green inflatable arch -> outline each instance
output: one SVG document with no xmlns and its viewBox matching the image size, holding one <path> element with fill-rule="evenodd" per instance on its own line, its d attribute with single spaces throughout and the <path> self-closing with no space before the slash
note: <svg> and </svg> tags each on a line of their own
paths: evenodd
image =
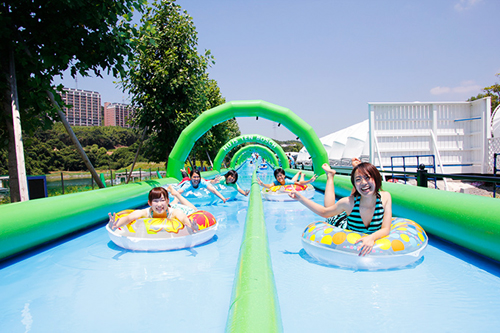
<svg viewBox="0 0 500 333">
<path fill-rule="evenodd" d="M 254 152 L 259 153 L 261 157 L 266 159 L 268 163 L 275 167 L 279 166 L 279 162 L 272 150 L 264 146 L 260 145 L 249 145 L 242 148 L 236 152 L 231 161 L 231 169 L 235 169 L 236 165 L 241 164 L 239 163 L 242 159 L 246 159 L 249 156 Z"/>
<path fill-rule="evenodd" d="M 226 143 L 219 151 L 214 160 L 213 165 L 214 170 L 220 170 L 224 157 L 235 147 L 244 143 L 251 142 L 261 143 L 261 144 L 266 146 L 272 150 L 277 154 L 282 166 L 285 169 L 289 168 L 288 159 L 282 147 L 273 140 L 264 136 L 256 134 L 250 134 L 248 135 L 242 135 L 238 137 L 234 138 Z"/>
<path fill-rule="evenodd" d="M 204 112 L 186 128 L 182 132 L 170 154 L 168 160 L 167 175 L 179 179 L 181 178 L 181 174 L 180 169 L 183 168 L 188 155 L 197 140 L 213 126 L 230 119 L 237 117 L 260 117 L 280 123 L 293 133 L 298 136 L 311 156 L 314 169 L 317 174 L 325 174 L 320 165 L 328 162 L 328 158 L 327 153 L 312 127 L 290 110 L 286 108 L 260 100 L 253 100 L 251 101 L 235 101 L 226 103 Z"/>
</svg>

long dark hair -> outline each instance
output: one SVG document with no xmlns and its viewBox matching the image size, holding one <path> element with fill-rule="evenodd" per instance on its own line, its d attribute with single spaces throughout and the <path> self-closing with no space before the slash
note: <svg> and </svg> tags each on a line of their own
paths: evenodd
<svg viewBox="0 0 500 333">
<path fill-rule="evenodd" d="M 234 170 L 229 170 L 225 175 L 226 181 L 227 183 L 227 180 L 228 176 L 232 176 L 234 178 L 234 182 L 232 183 L 236 183 L 238 178 L 238 173 Z"/>
<path fill-rule="evenodd" d="M 360 175 L 367 175 L 374 180 L 375 184 L 375 192 L 378 194 L 381 189 L 382 185 L 382 178 L 380 173 L 376 167 L 372 163 L 362 162 L 353 168 L 351 175 L 351 182 L 355 190 L 354 195 L 359 197 L 360 195 L 356 188 L 355 183 L 355 174 L 357 170 Z"/>
<path fill-rule="evenodd" d="M 192 170 L 191 170 L 190 175 L 191 179 L 195 173 L 201 178 L 201 174 L 199 170 L 194 169 Z"/>
</svg>

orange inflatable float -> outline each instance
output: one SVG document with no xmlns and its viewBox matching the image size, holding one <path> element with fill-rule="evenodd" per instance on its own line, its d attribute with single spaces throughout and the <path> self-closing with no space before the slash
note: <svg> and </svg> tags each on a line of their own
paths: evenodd
<svg viewBox="0 0 500 333">
<path fill-rule="evenodd" d="M 198 225 L 199 231 L 193 233 L 189 228 L 185 227 L 183 223 L 177 219 L 161 218 L 143 218 L 135 220 L 130 223 L 115 230 L 111 229 L 109 223 L 106 227 L 111 240 L 117 245 L 125 249 L 141 251 L 161 251 L 179 249 L 192 247 L 206 242 L 213 238 L 217 229 L 217 223 L 214 217 L 210 212 L 200 210 L 194 211 L 187 215 L 190 220 Z M 116 214 L 115 219 L 123 217 L 134 211 L 132 210 L 125 210 Z"/>
<path fill-rule="evenodd" d="M 311 199 L 314 195 L 315 191 L 314 187 L 310 184 L 304 185 L 296 185 L 290 184 L 292 185 L 280 185 L 262 189 L 262 195 L 264 199 L 271 201 L 296 201 L 290 197 L 288 193 L 294 190 L 301 193 L 305 198 Z"/>
</svg>

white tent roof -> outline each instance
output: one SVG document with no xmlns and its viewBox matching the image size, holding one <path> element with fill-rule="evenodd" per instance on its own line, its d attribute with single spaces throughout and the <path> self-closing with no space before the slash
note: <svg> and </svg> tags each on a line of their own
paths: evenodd
<svg viewBox="0 0 500 333">
<path fill-rule="evenodd" d="M 364 121 L 343 129 L 320 138 L 320 140 L 328 154 L 329 160 L 341 160 L 345 158 L 350 159 L 353 157 L 359 157 L 363 155 L 368 155 L 369 149 L 368 133 L 369 129 L 368 120 Z M 299 153 L 297 158 L 297 162 L 303 162 L 310 161 L 310 156 L 304 146 Z"/>
</svg>

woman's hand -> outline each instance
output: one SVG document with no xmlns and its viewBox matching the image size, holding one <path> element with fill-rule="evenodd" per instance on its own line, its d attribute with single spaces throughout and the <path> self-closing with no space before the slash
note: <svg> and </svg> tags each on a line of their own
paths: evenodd
<svg viewBox="0 0 500 333">
<path fill-rule="evenodd" d="M 180 193 L 172 187 L 170 186 L 168 187 L 172 189 L 170 189 L 170 194 L 175 197 L 181 196 L 180 195 Z"/>
<path fill-rule="evenodd" d="M 109 219 L 109 223 L 112 230 L 114 230 L 118 227 L 116 226 L 119 220 L 120 219 L 116 219 L 116 217 L 115 213 L 108 213 Z"/>
<path fill-rule="evenodd" d="M 293 189 L 289 191 L 288 194 L 292 199 L 296 200 L 300 200 L 300 194 L 294 189 Z"/>
<path fill-rule="evenodd" d="M 355 244 L 361 243 L 361 247 L 359 249 L 360 251 L 358 255 L 360 256 L 364 256 L 367 254 L 371 253 L 372 250 L 375 243 L 375 239 L 374 241 L 373 237 L 368 236 L 365 236 L 363 237 L 362 237 L 355 242 Z"/>
</svg>

